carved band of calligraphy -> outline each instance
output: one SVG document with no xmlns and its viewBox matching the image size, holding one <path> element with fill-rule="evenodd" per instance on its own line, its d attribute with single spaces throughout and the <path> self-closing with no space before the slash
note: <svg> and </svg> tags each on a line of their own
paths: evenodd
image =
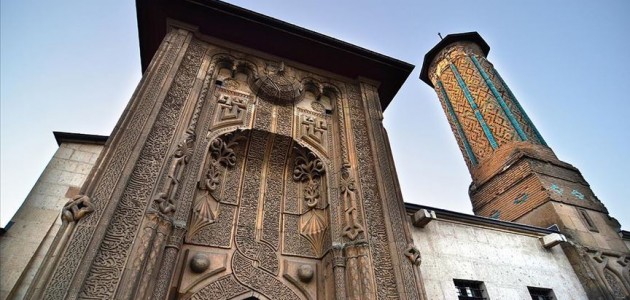
<svg viewBox="0 0 630 300">
<path fill-rule="evenodd" d="M 119 131 L 112 137 L 111 152 L 108 152 L 103 162 L 104 167 L 102 173 L 95 177 L 94 190 L 92 197 L 95 212 L 90 217 L 85 219 L 85 223 L 77 226 L 67 249 L 57 266 L 51 281 L 47 286 L 42 299 L 60 299 L 65 298 L 70 286 L 74 282 L 73 278 L 81 278 L 81 283 L 85 275 L 86 269 L 78 270 L 96 229 L 96 225 L 104 213 L 106 207 L 130 157 L 127 153 L 133 153 L 133 149 L 142 136 L 143 128 L 149 119 L 155 105 L 161 102 L 156 100 L 170 72 L 187 36 L 178 31 L 172 31 L 164 40 L 152 64 L 147 71 L 148 78 L 146 83 L 132 101 L 133 113 L 123 119 L 117 128 L 121 128 L 124 122 L 125 131 Z"/>
<path fill-rule="evenodd" d="M 143 215 L 153 187 L 156 183 L 161 165 L 164 161 L 181 112 L 196 77 L 205 48 L 198 42 L 193 39 L 185 56 L 156 118 L 156 122 L 150 131 L 143 149 L 133 170 L 128 184 L 111 219 L 110 223 L 89 272 L 86 277 L 80 296 L 87 298 L 112 298 L 120 281 L 126 259 L 131 251 L 131 246 Z"/>
<path fill-rule="evenodd" d="M 386 230 L 383 206 L 377 187 L 377 181 L 374 168 L 375 164 L 372 153 L 367 124 L 368 120 L 363 107 L 363 101 L 358 89 L 355 85 L 347 85 L 348 97 L 350 109 L 350 118 L 353 122 L 352 129 L 355 145 L 357 162 L 362 195 L 362 201 L 366 219 L 368 240 L 370 245 L 376 282 L 376 293 L 379 298 L 396 298 L 399 296 L 389 245 L 389 237 Z"/>
<path fill-rule="evenodd" d="M 373 85 L 366 84 L 362 84 L 364 95 L 365 113 L 369 120 L 367 123 L 368 127 L 368 132 L 374 140 L 376 148 L 373 157 L 380 162 L 380 171 L 375 178 L 381 192 L 380 194 L 383 204 L 382 209 L 387 218 L 391 231 L 390 236 L 396 247 L 396 252 L 391 254 L 398 257 L 392 257 L 399 267 L 402 277 L 402 282 L 398 284 L 403 286 L 409 299 L 420 299 L 417 283 L 414 265 L 401 263 L 407 259 L 406 254 L 410 240 L 405 217 L 406 216 L 401 195 L 398 188 L 396 187 L 397 181 L 391 157 L 391 152 L 382 123 L 382 112 L 376 89 Z"/>
</svg>

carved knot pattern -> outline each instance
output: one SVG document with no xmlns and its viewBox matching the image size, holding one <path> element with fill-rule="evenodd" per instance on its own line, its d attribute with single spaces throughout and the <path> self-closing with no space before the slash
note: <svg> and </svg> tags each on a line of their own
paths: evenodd
<svg viewBox="0 0 630 300">
<path fill-rule="evenodd" d="M 301 115 L 300 134 L 302 139 L 308 142 L 324 153 L 328 152 L 327 134 L 328 126 L 326 120 L 318 118 L 314 116 L 308 115 Z"/>
<path fill-rule="evenodd" d="M 175 212 L 176 208 L 174 201 L 174 197 L 178 189 L 181 177 L 183 173 L 184 166 L 188 163 L 190 155 L 191 155 L 196 137 L 192 130 L 188 130 L 183 140 L 178 144 L 176 149 L 173 154 L 173 158 L 169 169 L 168 178 L 163 189 L 154 200 L 157 204 L 160 212 L 167 215 L 171 215 Z"/>
<path fill-rule="evenodd" d="M 302 150 L 298 150 L 298 155 L 295 160 L 295 165 L 293 173 L 293 180 L 305 183 L 304 192 L 304 199 L 308 207 L 312 209 L 317 206 L 320 198 L 320 178 L 325 172 L 324 163 L 311 152 L 306 153 Z"/>
<path fill-rule="evenodd" d="M 224 127 L 234 125 L 242 125 L 246 117 L 248 103 L 252 100 L 252 95 L 232 90 L 223 87 L 219 87 L 216 94 L 217 100 L 217 107 L 215 110 L 212 128 L 215 129 L 219 127 Z"/>
<path fill-rule="evenodd" d="M 363 228 L 360 224 L 357 219 L 356 193 L 355 180 L 351 173 L 351 168 L 349 163 L 344 163 L 341 169 L 341 178 L 340 189 L 344 207 L 344 222 L 345 222 L 342 234 L 351 240 L 355 240 L 360 233 L 363 232 Z"/>
<path fill-rule="evenodd" d="M 61 219 L 65 223 L 71 223 L 79 220 L 88 214 L 94 211 L 94 207 L 90 200 L 89 196 L 83 195 L 77 195 L 71 200 L 66 203 L 62 209 Z"/>
<path fill-rule="evenodd" d="M 419 250 L 414 246 L 410 244 L 406 250 L 405 250 L 404 254 L 414 266 L 419 266 L 421 263 L 421 255 Z"/>
<path fill-rule="evenodd" d="M 195 201 L 192 224 L 191 225 L 189 234 L 192 236 L 205 226 L 214 223 L 218 217 L 220 200 L 215 197 L 214 193 L 221 184 L 221 178 L 226 169 L 234 167 L 237 159 L 233 147 L 237 145 L 237 138 L 232 134 L 216 138 L 210 142 L 209 146 L 210 158 L 207 169 L 203 179 L 199 183 L 200 192 Z"/>
</svg>

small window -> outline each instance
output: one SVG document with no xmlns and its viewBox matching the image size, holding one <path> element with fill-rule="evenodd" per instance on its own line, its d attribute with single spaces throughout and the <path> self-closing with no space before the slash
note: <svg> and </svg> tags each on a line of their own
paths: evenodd
<svg viewBox="0 0 630 300">
<path fill-rule="evenodd" d="M 484 287 L 483 282 L 478 281 L 462 280 L 454 279 L 454 283 L 457 290 L 458 295 L 458 299 L 468 299 L 479 300 L 488 299 Z"/>
<path fill-rule="evenodd" d="M 598 230 L 594 223 L 594 222 L 586 210 L 581 208 L 578 208 L 578 211 L 584 222 L 584 223 L 588 229 L 589 230 L 594 232 L 598 232 Z"/>
<path fill-rule="evenodd" d="M 528 287 L 529 292 L 531 297 L 532 297 L 532 300 L 552 300 L 556 299 L 551 289 L 542 288 L 534 287 Z"/>
</svg>

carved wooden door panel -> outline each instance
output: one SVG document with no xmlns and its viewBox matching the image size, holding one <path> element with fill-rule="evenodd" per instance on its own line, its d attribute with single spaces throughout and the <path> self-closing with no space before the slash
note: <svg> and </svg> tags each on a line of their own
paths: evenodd
<svg viewBox="0 0 630 300">
<path fill-rule="evenodd" d="M 244 299 L 252 296 L 271 299 L 322 299 L 326 296 L 323 290 L 325 269 L 321 258 L 330 244 L 327 186 L 325 164 L 311 151 L 297 144 L 292 138 L 259 130 L 245 130 L 222 135 L 211 140 L 197 190 L 194 197 L 192 217 L 188 224 L 188 231 L 182 248 L 178 272 L 175 276 L 178 297 L 182 299 Z"/>
</svg>

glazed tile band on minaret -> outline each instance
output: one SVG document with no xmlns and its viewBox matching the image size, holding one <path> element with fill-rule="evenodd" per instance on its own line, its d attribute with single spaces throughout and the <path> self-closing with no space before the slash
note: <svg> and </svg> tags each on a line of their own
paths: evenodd
<svg viewBox="0 0 630 300">
<path fill-rule="evenodd" d="M 487 59 L 490 47 L 477 32 L 448 35 L 425 55 L 420 78 L 435 90 L 469 170 L 473 181 L 469 190 L 475 214 L 512 221 L 518 220 L 545 203 L 551 201 L 557 201 L 600 211 L 606 210 L 593 194 L 588 185 L 576 168 L 558 159 L 549 147 L 499 73 Z"/>
<path fill-rule="evenodd" d="M 435 90 L 472 177 L 469 193 L 475 215 L 547 228 L 554 225 L 570 240 L 562 246 L 590 299 L 626 299 L 620 285 L 630 286 L 630 280 L 627 275 L 628 264 L 625 259 L 630 253 L 619 235 L 620 225 L 608 212 L 603 204 L 599 201 L 578 169 L 558 159 L 546 143 L 493 65 L 486 59 L 490 46 L 475 32 L 448 35 L 425 55 L 420 78 Z M 613 276 L 610 270 L 624 270 L 624 276 Z"/>
<path fill-rule="evenodd" d="M 421 79 L 434 88 L 446 113 L 469 169 L 474 169 L 497 149 L 516 141 L 521 141 L 546 146 L 545 141 L 493 66 L 486 58 L 489 47 L 477 33 L 465 33 L 447 36 L 427 54 L 422 72 Z"/>
</svg>

